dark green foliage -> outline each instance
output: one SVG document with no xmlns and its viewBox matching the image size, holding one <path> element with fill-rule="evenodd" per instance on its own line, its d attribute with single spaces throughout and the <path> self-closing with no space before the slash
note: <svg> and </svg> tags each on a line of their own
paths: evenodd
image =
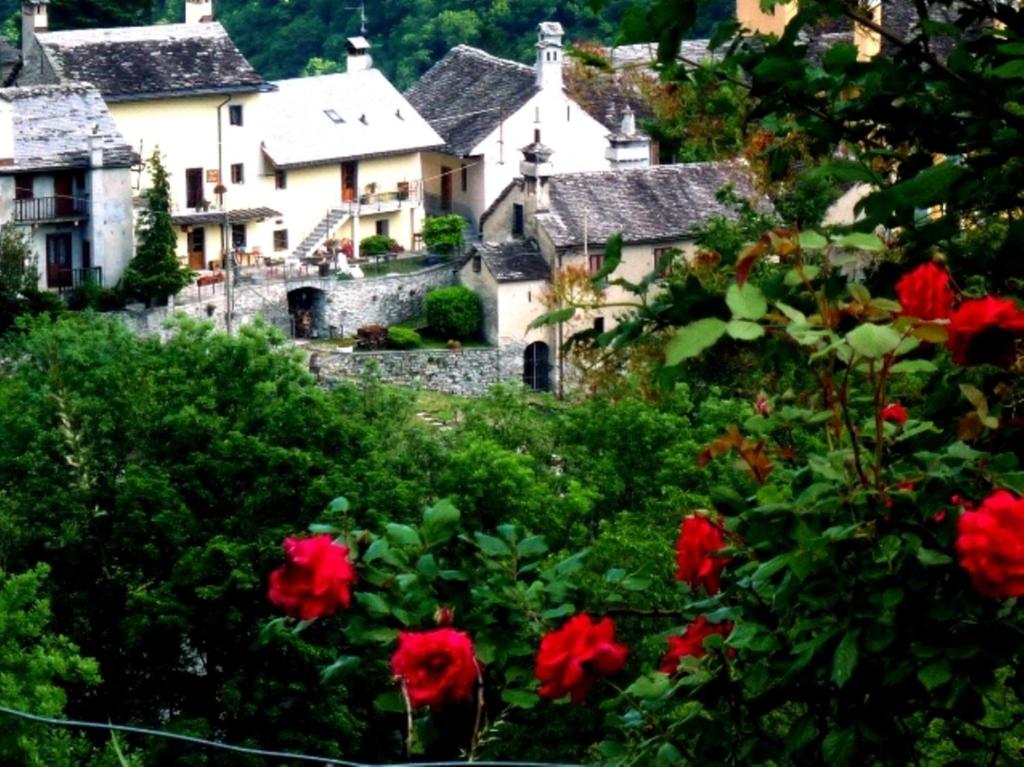
<svg viewBox="0 0 1024 767">
<path fill-rule="evenodd" d="M 396 241 L 386 235 L 375 235 L 362 239 L 359 244 L 360 254 L 364 256 L 374 256 L 396 251 L 401 248 Z"/>
<path fill-rule="evenodd" d="M 422 339 L 419 333 L 412 329 L 400 326 L 395 326 L 388 328 L 387 334 L 388 346 L 393 349 L 400 350 L 405 350 L 419 348 L 422 344 Z"/>
<path fill-rule="evenodd" d="M 148 305 L 166 303 L 168 297 L 175 294 L 191 282 L 192 273 L 180 264 L 176 254 L 177 236 L 171 220 L 169 178 L 157 149 L 150 158 L 151 186 L 145 190 L 146 206 L 140 214 L 135 255 L 124 274 L 123 283 L 126 291 Z"/>
<path fill-rule="evenodd" d="M 358 328 L 357 333 L 357 337 L 358 347 L 363 350 L 377 350 L 385 348 L 388 342 L 388 330 L 382 325 L 371 324 Z"/>
<path fill-rule="evenodd" d="M 433 290 L 426 297 L 424 305 L 427 322 L 433 333 L 441 337 L 457 340 L 465 340 L 475 337 L 479 330 L 481 313 L 479 297 L 474 292 L 463 286 L 452 286 Z"/>
<path fill-rule="evenodd" d="M 451 215 L 427 217 L 423 224 L 423 241 L 431 252 L 447 255 L 459 250 L 463 244 L 466 221 L 460 216 L 456 214 Z"/>
</svg>

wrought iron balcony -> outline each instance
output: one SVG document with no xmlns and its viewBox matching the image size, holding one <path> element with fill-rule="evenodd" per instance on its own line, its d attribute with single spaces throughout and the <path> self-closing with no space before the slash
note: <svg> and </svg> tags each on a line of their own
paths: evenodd
<svg viewBox="0 0 1024 767">
<path fill-rule="evenodd" d="M 88 199 L 70 196 L 52 196 L 24 199 L 15 199 L 14 204 L 14 220 L 19 223 L 30 223 L 80 219 L 88 217 Z"/>
<path fill-rule="evenodd" d="M 75 289 L 86 283 L 92 283 L 98 286 L 103 286 L 102 267 L 94 266 L 95 267 L 54 269 L 48 274 L 48 288 L 55 288 L 61 293 Z"/>
</svg>

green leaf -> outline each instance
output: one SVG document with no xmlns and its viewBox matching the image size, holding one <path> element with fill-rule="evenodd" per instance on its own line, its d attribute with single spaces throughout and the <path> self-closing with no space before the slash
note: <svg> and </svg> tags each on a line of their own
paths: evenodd
<svg viewBox="0 0 1024 767">
<path fill-rule="evenodd" d="M 559 309 L 543 314 L 532 321 L 527 329 L 533 329 L 569 321 L 574 318 L 577 310 L 576 307 L 567 307 Z"/>
<path fill-rule="evenodd" d="M 336 535 L 342 532 L 341 529 L 334 525 L 318 523 L 308 525 L 308 530 L 309 532 L 317 535 L 322 534 Z"/>
<path fill-rule="evenodd" d="M 729 336 L 737 340 L 748 341 L 757 340 L 765 335 L 765 331 L 764 327 L 756 323 L 744 320 L 731 320 L 726 327 L 726 331 Z"/>
<path fill-rule="evenodd" d="M 634 577 L 628 577 L 621 582 L 622 589 L 633 592 L 642 592 L 648 590 L 651 585 L 651 580 L 648 578 Z"/>
<path fill-rule="evenodd" d="M 922 565 L 929 566 L 939 566 L 951 564 L 953 560 L 949 555 L 933 550 L 925 548 L 919 548 L 916 553 L 917 558 Z"/>
<path fill-rule="evenodd" d="M 917 672 L 917 677 L 929 692 L 947 683 L 953 676 L 948 660 L 942 659 L 929 664 Z"/>
<path fill-rule="evenodd" d="M 824 739 L 822 743 L 822 755 L 824 759 L 824 763 L 830 767 L 844 767 L 852 762 L 855 753 L 856 745 L 856 736 L 853 728 L 844 728 L 831 731 Z"/>
<path fill-rule="evenodd" d="M 892 352 L 899 346 L 901 338 L 898 332 L 887 326 L 865 323 L 847 334 L 846 341 L 858 354 L 869 359 L 878 359 Z"/>
<path fill-rule="evenodd" d="M 376 594 L 368 592 L 355 592 L 355 596 L 357 603 L 364 607 L 371 616 L 377 618 L 386 616 L 390 614 L 390 609 L 386 601 Z"/>
<path fill-rule="evenodd" d="M 999 476 L 997 483 L 999 486 L 1013 491 L 1020 495 L 1024 495 L 1024 472 L 1008 472 Z"/>
<path fill-rule="evenodd" d="M 503 541 L 499 538 L 481 533 L 477 531 L 474 535 L 474 539 L 477 544 L 484 553 L 490 556 L 510 556 L 512 552 L 511 548 Z"/>
<path fill-rule="evenodd" d="M 365 563 L 370 563 L 385 556 L 391 548 L 386 539 L 381 538 L 374 541 L 368 548 L 362 558 Z"/>
<path fill-rule="evenodd" d="M 332 513 L 346 513 L 349 509 L 349 503 L 346 497 L 339 496 L 331 501 L 328 507 L 328 511 Z"/>
<path fill-rule="evenodd" d="M 415 529 L 407 525 L 404 525 L 391 523 L 386 526 L 387 535 L 397 544 L 401 546 L 412 546 L 421 547 L 422 543 L 419 535 Z"/>
<path fill-rule="evenodd" d="M 639 678 L 630 685 L 626 690 L 627 693 L 635 696 L 644 700 L 652 700 L 663 697 L 671 689 L 672 685 L 669 678 L 666 674 L 658 672 L 654 672 Z"/>
<path fill-rule="evenodd" d="M 912 360 L 903 360 L 897 363 L 890 368 L 890 372 L 894 374 L 929 374 L 935 372 L 938 368 L 932 361 L 921 359 L 914 359 Z"/>
<path fill-rule="evenodd" d="M 516 547 L 517 554 L 521 557 L 528 558 L 541 556 L 547 552 L 548 548 L 543 534 L 526 538 L 520 541 Z"/>
<path fill-rule="evenodd" d="M 808 230 L 800 232 L 798 240 L 801 248 L 806 249 L 821 249 L 828 246 L 828 239 L 816 231 Z"/>
<path fill-rule="evenodd" d="M 606 244 L 603 264 L 599 270 L 592 276 L 592 282 L 596 285 L 602 282 L 617 268 L 621 261 L 623 236 L 620 232 L 610 237 Z"/>
<path fill-rule="evenodd" d="M 838 645 L 833 658 L 832 680 L 839 688 L 843 687 L 852 675 L 858 662 L 859 652 L 856 631 L 848 631 Z"/>
<path fill-rule="evenodd" d="M 501 694 L 501 699 L 506 703 L 516 708 L 529 709 L 533 708 L 540 702 L 540 698 L 536 693 L 525 690 L 520 690 L 504 689 Z"/>
<path fill-rule="evenodd" d="M 992 75 L 1002 79 L 1024 79 L 1024 59 L 1016 59 L 1003 64 L 991 71 Z"/>
<path fill-rule="evenodd" d="M 807 319 L 806 315 L 794 308 L 782 302 L 776 302 L 776 306 L 791 322 L 803 324 L 807 324 Z"/>
<path fill-rule="evenodd" d="M 548 610 L 542 613 L 542 618 L 549 620 L 572 615 L 576 610 L 575 606 L 569 602 Z"/>
<path fill-rule="evenodd" d="M 428 553 L 420 557 L 416 565 L 417 570 L 427 581 L 431 581 L 438 577 L 439 571 L 436 561 L 433 555 Z"/>
<path fill-rule="evenodd" d="M 394 713 L 404 713 L 406 710 L 405 702 L 400 692 L 395 691 L 391 691 L 380 694 L 374 701 L 374 705 L 379 711 Z"/>
<path fill-rule="evenodd" d="M 429 546 L 448 541 L 455 533 L 461 519 L 461 515 L 459 511 L 449 499 L 443 499 L 425 510 L 423 516 L 423 532 Z"/>
<path fill-rule="evenodd" d="M 358 667 L 361 662 L 361 658 L 357 656 L 341 656 L 333 663 L 321 671 L 321 680 L 324 684 L 328 684 L 333 680 Z"/>
<path fill-rule="evenodd" d="M 656 755 L 657 767 L 671 767 L 683 764 L 683 758 L 680 752 L 672 743 L 666 742 L 661 745 Z"/>
<path fill-rule="evenodd" d="M 764 317 L 768 310 L 768 303 L 761 289 L 749 282 L 745 282 L 742 286 L 736 283 L 730 284 L 726 294 L 726 302 L 734 318 L 756 321 Z"/>
<path fill-rule="evenodd" d="M 880 252 L 885 250 L 885 245 L 877 235 L 869 233 L 854 232 L 849 234 L 844 235 L 834 240 L 834 244 L 841 247 L 872 252 Z"/>
<path fill-rule="evenodd" d="M 674 366 L 683 361 L 697 356 L 717 342 L 726 331 L 726 323 L 716 318 L 705 318 L 680 328 L 666 346 L 666 366 Z"/>
</svg>

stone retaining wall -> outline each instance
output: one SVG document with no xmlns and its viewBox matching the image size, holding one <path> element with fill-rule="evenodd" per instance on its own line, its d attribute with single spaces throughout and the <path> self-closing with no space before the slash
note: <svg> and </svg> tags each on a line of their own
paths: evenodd
<svg viewBox="0 0 1024 767">
<path fill-rule="evenodd" d="M 318 368 L 321 380 L 327 382 L 359 378 L 367 374 L 375 375 L 384 382 L 416 386 L 445 393 L 467 396 L 485 395 L 491 386 L 502 381 L 522 381 L 522 348 L 490 348 L 484 349 L 353 352 L 318 354 L 311 361 L 311 367 Z"/>
</svg>

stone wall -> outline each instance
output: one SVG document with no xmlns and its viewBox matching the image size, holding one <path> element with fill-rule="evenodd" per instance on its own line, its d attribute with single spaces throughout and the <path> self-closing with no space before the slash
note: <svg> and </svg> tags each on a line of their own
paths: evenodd
<svg viewBox="0 0 1024 767">
<path fill-rule="evenodd" d="M 313 277 L 275 282 L 257 282 L 248 274 L 235 286 L 233 319 L 236 327 L 249 322 L 258 316 L 291 336 L 291 320 L 288 307 L 288 293 L 303 288 L 311 288 L 324 293 L 322 324 L 336 335 L 354 335 L 357 328 L 371 323 L 388 326 L 413 319 L 422 314 L 424 297 L 433 289 L 457 284 L 459 263 L 444 263 L 411 273 L 347 280 Z M 220 329 L 225 329 L 226 307 L 224 284 L 199 288 L 193 285 L 178 295 L 172 306 L 147 309 L 140 307 L 118 313 L 135 332 L 145 335 L 160 333 L 168 318 L 179 311 L 193 318 L 212 321 Z"/>
<path fill-rule="evenodd" d="M 489 348 L 485 349 L 391 351 L 369 352 L 343 352 L 326 355 L 318 354 L 311 362 L 311 367 L 318 368 L 320 379 L 326 382 L 357 379 L 367 374 L 374 375 L 384 382 L 415 386 L 444 393 L 468 396 L 485 395 L 491 386 L 502 381 L 522 381 L 522 353 L 521 349 Z"/>
</svg>

